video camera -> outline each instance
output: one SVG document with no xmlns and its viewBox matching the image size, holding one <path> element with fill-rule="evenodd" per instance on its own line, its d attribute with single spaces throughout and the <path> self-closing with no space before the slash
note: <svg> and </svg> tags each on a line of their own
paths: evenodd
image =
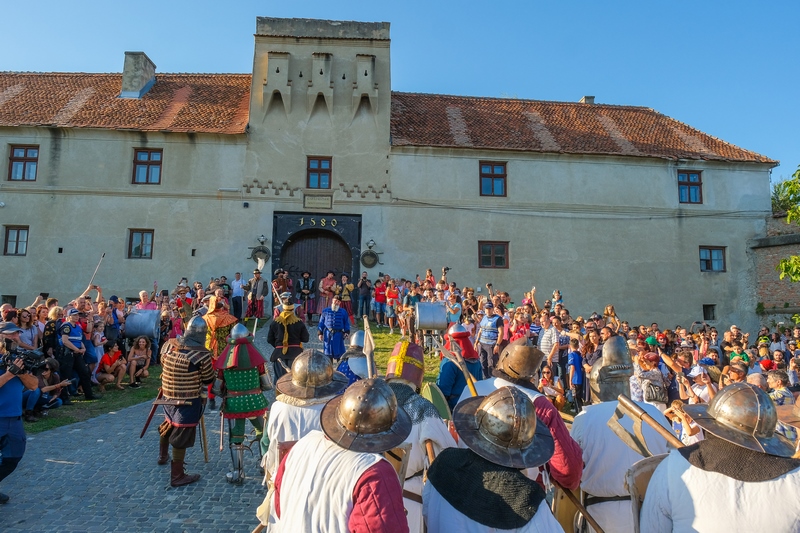
<svg viewBox="0 0 800 533">
<path fill-rule="evenodd" d="M 0 360 L 0 369 L 7 369 L 16 359 L 21 358 L 23 362 L 23 370 L 29 373 L 33 373 L 42 368 L 46 365 L 46 358 L 44 354 L 41 350 L 15 350 L 4 354 Z"/>
</svg>

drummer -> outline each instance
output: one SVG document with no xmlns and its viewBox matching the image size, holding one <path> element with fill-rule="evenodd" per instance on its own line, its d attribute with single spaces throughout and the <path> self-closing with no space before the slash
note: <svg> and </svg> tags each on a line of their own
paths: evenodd
<svg viewBox="0 0 800 533">
<path fill-rule="evenodd" d="M 504 326 L 504 322 L 502 316 L 496 314 L 494 306 L 490 301 L 484 304 L 485 315 L 479 324 L 479 331 L 475 343 L 475 348 L 479 355 L 484 379 L 488 379 L 491 375 L 500 355 L 500 342 L 503 338 Z"/>
</svg>

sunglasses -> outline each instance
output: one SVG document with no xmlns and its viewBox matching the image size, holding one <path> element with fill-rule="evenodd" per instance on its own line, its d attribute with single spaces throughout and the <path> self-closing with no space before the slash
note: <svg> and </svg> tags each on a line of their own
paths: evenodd
<svg viewBox="0 0 800 533">
<path fill-rule="evenodd" d="M 549 372 L 542 372 L 542 375 L 550 375 L 553 373 Z"/>
</svg>

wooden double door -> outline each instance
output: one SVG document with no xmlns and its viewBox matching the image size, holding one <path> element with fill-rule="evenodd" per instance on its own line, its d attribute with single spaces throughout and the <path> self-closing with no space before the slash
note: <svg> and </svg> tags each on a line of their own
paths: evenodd
<svg viewBox="0 0 800 533">
<path fill-rule="evenodd" d="M 333 271 L 338 283 L 342 273 L 348 274 L 352 279 L 353 257 L 350 247 L 336 234 L 322 230 L 306 230 L 292 235 L 285 243 L 281 252 L 279 267 L 289 272 L 291 280 L 297 280 L 305 269 L 311 272 L 311 277 L 318 281 L 325 277 L 327 271 Z"/>
</svg>

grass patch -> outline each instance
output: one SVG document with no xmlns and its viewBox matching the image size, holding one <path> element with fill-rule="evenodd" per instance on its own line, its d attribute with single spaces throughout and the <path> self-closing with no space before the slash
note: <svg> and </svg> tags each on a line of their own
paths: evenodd
<svg viewBox="0 0 800 533">
<path fill-rule="evenodd" d="M 25 431 L 30 434 L 34 434 L 66 425 L 90 419 L 106 413 L 148 401 L 155 400 L 160 383 L 161 367 L 150 366 L 150 377 L 143 379 L 141 388 L 133 389 L 126 386 L 124 391 L 117 390 L 114 385 L 106 386 L 106 391 L 101 399 L 87 402 L 75 402 L 71 405 L 49 410 L 48 415 L 33 423 L 24 422 Z M 128 381 L 126 376 L 124 383 Z"/>
</svg>

